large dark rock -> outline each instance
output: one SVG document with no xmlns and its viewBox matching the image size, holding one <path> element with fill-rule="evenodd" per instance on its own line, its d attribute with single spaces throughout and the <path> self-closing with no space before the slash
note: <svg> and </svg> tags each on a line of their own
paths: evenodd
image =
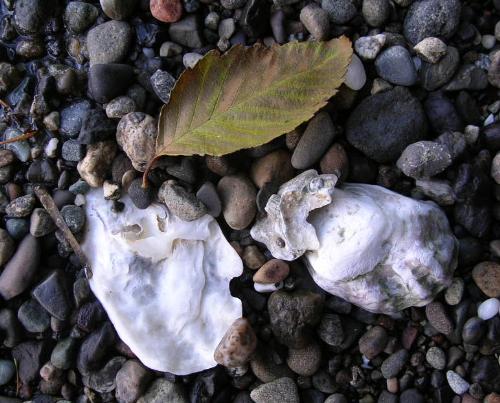
<svg viewBox="0 0 500 403">
<path fill-rule="evenodd" d="M 46 341 L 29 341 L 21 343 L 12 349 L 12 356 L 17 361 L 18 373 L 22 384 L 26 385 L 36 380 L 39 376 L 39 372 L 41 367 L 47 360 L 50 349 L 50 343 Z"/>
<path fill-rule="evenodd" d="M 33 290 L 33 296 L 44 309 L 52 316 L 60 320 L 66 320 L 71 312 L 71 301 L 66 283 L 66 279 L 63 272 L 57 270 L 52 273 L 40 284 Z"/>
<path fill-rule="evenodd" d="M 110 322 L 105 322 L 100 328 L 90 334 L 83 342 L 80 348 L 77 359 L 77 367 L 80 372 L 85 375 L 102 367 L 102 362 L 109 350 L 111 346 L 113 346 L 116 340 L 116 335 L 113 327 Z"/>
<path fill-rule="evenodd" d="M 352 112 L 347 122 L 346 131 L 347 138 L 350 143 L 369 157 L 381 163 L 389 162 L 395 160 L 408 145 L 425 138 L 427 130 L 426 118 L 421 104 L 406 88 L 397 87 L 392 90 L 373 95 L 364 99 Z"/>
<path fill-rule="evenodd" d="M 89 110 L 82 121 L 80 132 L 78 139 L 79 142 L 83 144 L 92 144 L 108 140 L 115 137 L 116 125 L 111 119 L 108 119 L 105 113 L 102 109 L 97 108 Z"/>
<path fill-rule="evenodd" d="M 438 135 L 446 131 L 461 131 L 463 128 L 463 122 L 452 101 L 441 92 L 437 92 L 429 95 L 424 104 L 425 110 L 431 126 L 434 131 Z"/>
</svg>

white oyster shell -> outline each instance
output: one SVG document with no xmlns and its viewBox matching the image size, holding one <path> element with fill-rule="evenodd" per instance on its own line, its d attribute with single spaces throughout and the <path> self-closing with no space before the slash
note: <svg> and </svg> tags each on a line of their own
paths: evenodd
<svg viewBox="0 0 500 403">
<path fill-rule="evenodd" d="M 92 290 L 102 304 L 120 337 L 146 366 L 156 370 L 182 375 L 200 371 L 215 366 L 214 351 L 227 330 L 235 320 L 242 316 L 241 300 L 230 296 L 229 283 L 232 278 L 240 275 L 243 269 L 241 259 L 224 237 L 216 221 L 208 215 L 194 221 L 186 222 L 169 213 L 164 205 L 154 204 L 144 210 L 137 209 L 128 197 L 124 197 L 125 210 L 120 213 L 112 213 L 109 202 L 104 200 L 102 189 L 96 189 L 87 194 L 86 214 L 87 218 L 87 231 L 82 247 L 90 263 L 92 275 L 89 281 Z"/>
<path fill-rule="evenodd" d="M 392 314 L 410 306 L 421 306 L 430 302 L 437 293 L 450 284 L 456 265 L 457 241 L 451 232 L 446 216 L 434 203 L 414 200 L 378 186 L 363 184 L 344 184 L 341 189 L 333 187 L 336 181 L 335 175 L 319 175 L 310 169 L 282 186 L 266 208 L 268 215 L 256 223 L 250 232 L 255 239 L 266 244 L 275 258 L 290 260 L 300 256 L 304 250 L 287 234 L 300 232 L 309 239 L 304 240 L 303 245 L 319 245 L 306 248 L 304 259 L 313 278 L 319 286 L 330 293 L 341 297 L 372 312 Z M 301 201 L 315 197 L 307 193 L 318 193 L 322 195 L 329 193 L 331 202 L 313 210 L 308 203 Z M 301 224 L 305 215 L 308 221 L 305 225 L 314 227 L 314 232 L 303 232 Z M 286 209 L 276 209 L 271 206 L 283 204 L 283 200 L 293 200 Z"/>
</svg>

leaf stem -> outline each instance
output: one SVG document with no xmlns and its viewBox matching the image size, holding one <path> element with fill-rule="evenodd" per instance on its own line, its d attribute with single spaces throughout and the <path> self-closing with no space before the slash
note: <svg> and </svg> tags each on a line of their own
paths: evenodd
<svg viewBox="0 0 500 403">
<path fill-rule="evenodd" d="M 18 136 L 7 140 L 1 141 L 0 140 L 0 145 L 3 145 L 16 142 L 23 141 L 28 139 L 34 136 L 38 133 L 38 130 L 30 130 Z"/>
</svg>

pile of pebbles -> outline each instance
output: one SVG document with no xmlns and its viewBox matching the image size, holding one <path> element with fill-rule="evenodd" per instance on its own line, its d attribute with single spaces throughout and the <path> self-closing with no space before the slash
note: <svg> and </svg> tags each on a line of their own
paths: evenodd
<svg viewBox="0 0 500 403">
<path fill-rule="evenodd" d="M 0 132 L 6 141 L 34 129 L 33 137 L 6 145 L 0 151 L 0 332 L 0 402 L 165 402 L 308 403 L 381 402 L 500 402 L 500 115 L 500 1 L 444 0 L 323 0 L 316 2 L 289 0 L 93 0 L 0 0 Z M 193 220 L 208 212 L 216 218 L 246 265 L 243 275 L 232 282 L 232 293 L 243 301 L 245 320 L 236 330 L 258 344 L 221 346 L 215 356 L 225 365 L 185 377 L 147 370 L 119 338 L 99 302 L 93 296 L 77 257 L 32 192 L 38 184 L 49 189 L 71 231 L 80 239 L 85 225 L 85 195 L 91 187 L 103 187 L 110 208 L 120 212 L 122 195 L 128 194 L 138 208 L 145 208 L 157 198 L 182 219 Z M 339 175 L 342 181 L 377 184 L 417 199 L 433 200 L 445 210 L 461 246 L 454 283 L 426 307 L 408 309 L 394 318 L 365 311 L 316 288 L 300 261 L 288 263 L 272 259 L 268 251 L 250 238 L 249 229 L 279 185 L 306 168 Z M 141 173 L 154 151 L 158 110 L 168 99 L 176 78 L 211 49 L 225 51 L 235 44 L 282 44 L 290 41 L 325 40 L 344 34 L 352 40 L 355 53 L 344 86 L 325 108 L 306 124 L 268 144 L 224 157 L 168 157 L 149 173 L 150 188 L 141 188 Z"/>
</svg>

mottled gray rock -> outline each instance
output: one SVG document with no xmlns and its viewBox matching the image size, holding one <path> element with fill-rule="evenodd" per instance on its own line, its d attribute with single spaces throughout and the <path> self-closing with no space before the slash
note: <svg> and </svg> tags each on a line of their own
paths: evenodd
<svg viewBox="0 0 500 403">
<path fill-rule="evenodd" d="M 416 69 L 410 54 L 406 48 L 399 46 L 393 46 L 380 53 L 375 61 L 375 65 L 378 75 L 390 83 L 398 85 L 409 86 L 415 84 L 417 77 Z"/>
<path fill-rule="evenodd" d="M 403 152 L 397 163 L 398 168 L 406 175 L 416 179 L 427 178 L 434 176 L 442 172 L 453 162 L 449 151 L 447 147 L 436 142 L 428 141 L 421 141 L 410 145 L 403 151 Z"/>
<path fill-rule="evenodd" d="M 151 85 L 155 93 L 162 102 L 167 103 L 170 99 L 170 95 L 171 91 L 175 84 L 175 78 L 171 74 L 166 71 L 158 70 L 150 77 Z"/>
<path fill-rule="evenodd" d="M 43 332 L 50 327 L 50 317 L 41 305 L 33 299 L 28 299 L 19 309 L 18 314 L 18 318 L 21 323 L 28 332 L 37 333 Z"/>
<path fill-rule="evenodd" d="M 158 192 L 158 199 L 167 206 L 170 211 L 175 215 L 185 221 L 193 221 L 205 215 L 207 211 L 205 206 L 197 199 L 195 195 L 187 191 L 181 186 L 174 181 L 167 181 L 163 183 Z"/>
<path fill-rule="evenodd" d="M 433 91 L 449 82 L 455 73 L 459 65 L 460 60 L 460 56 L 456 47 L 449 46 L 446 53 L 439 61 L 434 63 L 423 62 L 419 74 L 421 84 L 427 91 Z"/>
<path fill-rule="evenodd" d="M 294 381 L 290 378 L 280 378 L 274 381 L 261 385 L 254 389 L 252 391 L 250 395 L 253 401 L 257 403 L 299 403 L 300 401 L 297 387 Z"/>
<path fill-rule="evenodd" d="M 335 24 L 344 24 L 351 20 L 357 13 L 356 6 L 352 0 L 322 0 L 321 7 L 327 12 L 331 22 Z"/>
<path fill-rule="evenodd" d="M 149 387 L 144 395 L 138 399 L 137 403 L 163 403 L 167 402 L 172 403 L 189 403 L 183 385 L 180 383 L 173 383 L 168 380 L 163 378 L 159 378 L 154 381 Z"/>
<path fill-rule="evenodd" d="M 126 19 L 131 16 L 134 12 L 136 7 L 139 2 L 138 0 L 100 0 L 100 4 L 103 11 L 109 18 L 116 20 L 121 20 Z"/>
<path fill-rule="evenodd" d="M 152 375 L 138 360 L 129 360 L 123 364 L 123 365 L 116 375 L 116 391 L 115 395 L 118 401 L 122 403 L 131 403 L 136 402 L 143 392 Z"/>
<path fill-rule="evenodd" d="M 129 24 L 125 22 L 112 20 L 99 25 L 91 29 L 87 35 L 87 47 L 91 64 L 97 64 L 116 63 L 122 61 L 127 55 L 132 38 L 132 30 Z"/>
<path fill-rule="evenodd" d="M 203 42 L 200 33 L 197 19 L 195 15 L 190 15 L 177 22 L 170 24 L 168 31 L 171 39 L 175 42 L 181 45 L 191 48 L 199 48 L 203 46 Z"/>
<path fill-rule="evenodd" d="M 73 1 L 68 3 L 63 16 L 65 24 L 68 30 L 72 32 L 77 34 L 83 32 L 88 28 L 94 23 L 98 16 L 99 12 L 97 8 L 91 4 L 80 1 Z"/>
</svg>

